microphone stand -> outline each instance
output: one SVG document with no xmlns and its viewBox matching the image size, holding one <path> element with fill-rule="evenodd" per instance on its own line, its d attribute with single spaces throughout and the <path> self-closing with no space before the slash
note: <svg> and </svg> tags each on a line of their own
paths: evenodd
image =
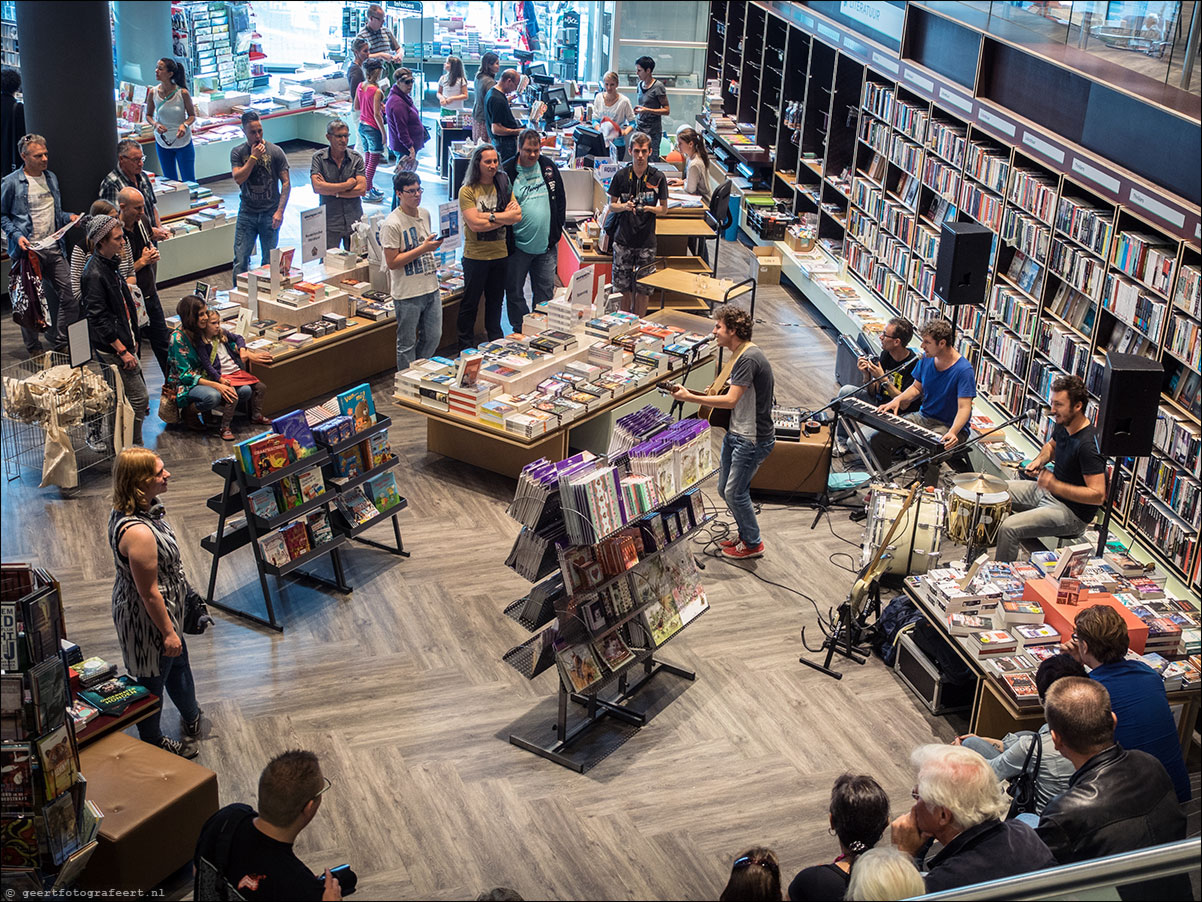
<svg viewBox="0 0 1202 902">
<path fill-rule="evenodd" d="M 829 514 L 829 509 L 842 503 L 844 499 L 854 493 L 857 489 L 846 489 L 834 496 L 829 493 L 829 484 L 815 502 L 818 511 L 810 528 L 815 529 L 824 514 Z M 912 370 L 923 357 L 917 353 L 910 361 L 895 369 L 885 371 L 881 376 L 873 378 L 858 388 L 857 392 L 867 389 L 875 388 L 899 373 L 904 375 L 907 370 Z M 833 417 L 831 423 L 831 449 L 837 440 L 839 421 L 842 403 L 846 398 L 837 396 L 830 403 L 809 413 L 809 419 L 826 410 L 833 410 Z"/>
</svg>

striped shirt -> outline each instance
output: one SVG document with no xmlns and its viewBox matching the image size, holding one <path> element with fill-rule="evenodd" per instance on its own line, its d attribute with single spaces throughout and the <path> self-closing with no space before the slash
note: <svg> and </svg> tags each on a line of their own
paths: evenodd
<svg viewBox="0 0 1202 902">
<path fill-rule="evenodd" d="M 100 185 L 99 197 L 119 207 L 118 196 L 120 191 L 126 187 L 135 187 L 142 193 L 145 203 L 145 214 L 155 223 L 155 213 L 156 199 L 152 183 L 144 171 L 140 173 L 136 183 L 130 181 L 118 167 L 107 174 Z"/>
<path fill-rule="evenodd" d="M 376 32 L 365 26 L 356 36 L 367 41 L 369 46 L 368 51 L 370 56 L 379 52 L 394 51 L 398 50 L 400 45 L 396 38 L 387 26 L 382 26 Z"/>
</svg>

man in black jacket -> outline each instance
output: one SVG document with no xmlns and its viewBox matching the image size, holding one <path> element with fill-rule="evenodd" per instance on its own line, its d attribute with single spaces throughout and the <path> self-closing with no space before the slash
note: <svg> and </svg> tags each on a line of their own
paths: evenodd
<svg viewBox="0 0 1202 902">
<path fill-rule="evenodd" d="M 1186 823 L 1172 781 L 1160 760 L 1142 751 L 1125 749 L 1114 741 L 1115 718 L 1106 687 L 1090 678 L 1070 677 L 1055 682 L 1045 697 L 1045 713 L 1055 748 L 1076 766 L 1067 791 L 1053 799 L 1044 810 L 1036 831 L 1062 865 L 1185 839 Z M 1122 899 L 1191 899 L 1189 875 L 1182 874 L 1118 887 Z"/>
<path fill-rule="evenodd" d="M 119 259 L 125 238 L 120 221 L 110 216 L 91 217 L 88 226 L 88 238 L 94 249 L 84 269 L 81 281 L 82 304 L 86 314 L 93 351 L 100 362 L 118 367 L 127 398 L 134 412 L 134 444 L 142 445 L 142 423 L 149 410 L 149 398 L 139 359 L 140 334 L 137 311 L 127 284 L 119 273 Z"/>
<path fill-rule="evenodd" d="M 540 154 L 541 136 L 537 130 L 527 128 L 519 137 L 518 155 L 502 164 L 513 190 L 513 196 L 522 208 L 522 219 L 508 231 L 507 310 L 512 331 L 521 332 L 523 316 L 538 304 L 551 298 L 554 291 L 557 266 L 557 247 L 562 235 L 566 212 L 566 198 L 561 174 L 555 163 L 548 157 Z M 527 275 L 530 279 L 532 290 L 532 306 L 526 306 L 524 291 Z"/>
</svg>

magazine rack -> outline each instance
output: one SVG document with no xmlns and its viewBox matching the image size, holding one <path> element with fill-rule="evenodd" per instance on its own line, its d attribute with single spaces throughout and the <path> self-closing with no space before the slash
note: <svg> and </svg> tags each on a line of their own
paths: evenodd
<svg viewBox="0 0 1202 902">
<path fill-rule="evenodd" d="M 669 673 L 692 682 L 695 672 L 659 659 L 659 650 L 709 607 L 699 583 L 688 580 L 666 584 L 663 575 L 679 571 L 665 565 L 670 556 L 697 569 L 685 542 L 711 519 L 701 514 L 701 504 L 686 503 L 694 493 L 700 502 L 699 485 L 713 475 L 712 471 L 649 512 L 598 541 L 594 548 L 613 536 L 642 522 L 680 511 L 689 524 L 657 548 L 647 548 L 634 565 L 592 586 L 569 591 L 560 572 L 537 584 L 529 594 L 509 605 L 504 613 L 536 635 L 507 652 L 502 659 L 531 680 L 554 666 L 559 670 L 557 717 L 553 728 L 554 742 L 511 731 L 508 742 L 583 774 L 591 762 L 569 752 L 574 745 L 608 717 L 639 729 L 650 719 L 648 713 L 632 708 L 629 703 L 659 673 Z M 594 663 L 603 676 L 578 692 L 559 656 L 569 654 L 582 643 L 593 647 L 616 635 L 626 646 L 631 655 L 616 665 L 596 654 Z M 635 603 L 628 610 L 598 626 L 590 622 L 585 607 L 624 582 Z M 656 642 L 651 626 L 651 617 L 663 616 L 665 594 L 681 625 Z M 584 719 L 568 727 L 569 700 L 585 708 Z M 675 603 L 681 597 L 692 609 L 687 621 Z M 648 576 L 654 569 L 661 578 L 658 583 Z M 560 517 L 564 512 L 556 505 Z"/>
<path fill-rule="evenodd" d="M 397 515 L 407 507 L 407 499 L 401 497 L 400 502 L 366 523 L 351 525 L 340 510 L 335 510 L 332 522 L 347 539 L 403 557 L 410 557 L 409 552 L 405 551 Z M 400 460 L 394 453 L 388 460 L 353 477 L 333 476 L 326 472 L 325 480 L 328 490 L 333 490 L 340 494 L 344 494 L 395 467 Z M 390 417 L 380 416 L 374 425 L 341 442 L 331 445 L 324 444 L 320 438 L 316 438 L 318 446 L 325 449 L 329 457 L 331 471 L 334 458 L 339 453 L 365 441 L 375 434 L 387 431 L 391 424 Z M 395 547 L 362 537 L 362 533 L 390 519 L 393 527 Z"/>
</svg>

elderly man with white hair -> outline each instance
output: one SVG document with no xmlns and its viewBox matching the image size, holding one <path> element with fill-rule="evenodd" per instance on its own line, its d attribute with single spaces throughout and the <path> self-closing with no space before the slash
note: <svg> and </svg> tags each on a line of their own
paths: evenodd
<svg viewBox="0 0 1202 902">
<path fill-rule="evenodd" d="M 941 850 L 926 863 L 926 889 L 931 893 L 1057 866 L 1051 852 L 1030 826 L 1013 820 L 1004 821 L 1010 802 L 988 762 L 977 753 L 959 746 L 926 745 L 916 748 L 910 759 L 918 770 L 917 784 L 912 793 L 915 801 L 910 811 L 892 822 L 892 844 L 912 856 L 926 849 L 932 839 L 940 842 Z"/>
</svg>

